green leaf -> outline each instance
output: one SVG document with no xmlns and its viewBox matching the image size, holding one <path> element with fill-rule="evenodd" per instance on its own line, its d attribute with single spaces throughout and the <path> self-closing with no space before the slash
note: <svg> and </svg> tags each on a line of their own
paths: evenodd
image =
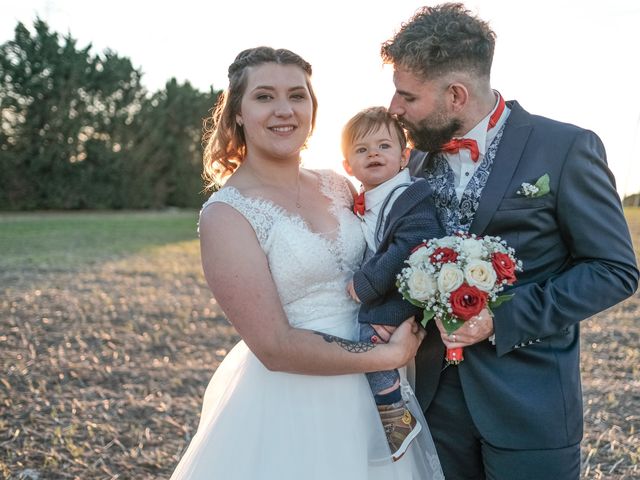
<svg viewBox="0 0 640 480">
<path fill-rule="evenodd" d="M 550 192 L 550 178 L 548 174 L 545 174 L 536 181 L 535 186 L 540 190 L 533 196 L 540 197 L 545 195 Z"/>
<path fill-rule="evenodd" d="M 413 305 L 420 308 L 424 308 L 424 303 L 410 298 L 408 296 L 403 298 L 406 298 L 404 299 L 410 302 Z"/>
<path fill-rule="evenodd" d="M 516 294 L 504 294 L 506 295 L 502 295 L 498 296 L 496 300 L 492 302 L 490 302 L 490 306 L 492 310 L 498 307 L 505 302 L 506 302 L 512 299 L 515 295 Z"/>
<path fill-rule="evenodd" d="M 450 334 L 454 332 L 464 324 L 464 321 L 460 320 L 448 315 L 446 315 L 442 320 L 443 325 L 448 334 Z"/>
<path fill-rule="evenodd" d="M 426 328 L 427 323 L 435 316 L 435 312 L 431 310 L 425 309 L 424 310 L 424 316 L 421 322 L 421 325 Z"/>
</svg>

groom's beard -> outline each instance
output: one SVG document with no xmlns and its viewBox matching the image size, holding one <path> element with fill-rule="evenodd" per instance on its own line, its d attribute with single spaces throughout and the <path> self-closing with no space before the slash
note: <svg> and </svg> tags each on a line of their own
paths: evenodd
<svg viewBox="0 0 640 480">
<path fill-rule="evenodd" d="M 409 123 L 403 119 L 400 120 L 407 131 L 408 139 L 415 148 L 424 152 L 433 152 L 438 151 L 443 144 L 447 142 L 461 129 L 462 125 L 458 119 L 449 120 L 438 126 L 434 126 L 432 119 L 428 118 L 422 120 L 416 124 Z"/>
</svg>

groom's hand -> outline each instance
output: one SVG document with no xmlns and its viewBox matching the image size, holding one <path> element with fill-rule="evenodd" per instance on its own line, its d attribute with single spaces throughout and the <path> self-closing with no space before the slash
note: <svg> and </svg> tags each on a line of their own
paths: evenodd
<svg viewBox="0 0 640 480">
<path fill-rule="evenodd" d="M 453 334 L 448 334 L 445 329 L 440 320 L 436 318 L 436 322 L 441 334 L 442 340 L 446 347 L 451 348 L 466 347 L 478 343 L 487 339 L 494 333 L 493 317 L 487 309 L 483 309 L 480 314 L 468 320 L 457 330 Z"/>
</svg>

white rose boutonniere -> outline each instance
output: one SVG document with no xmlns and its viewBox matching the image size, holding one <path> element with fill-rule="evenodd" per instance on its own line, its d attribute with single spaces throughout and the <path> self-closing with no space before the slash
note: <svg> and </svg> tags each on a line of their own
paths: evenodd
<svg viewBox="0 0 640 480">
<path fill-rule="evenodd" d="M 533 184 L 523 182 L 520 189 L 516 193 L 523 196 L 531 198 L 542 197 L 550 192 L 550 178 L 548 174 L 544 174 Z"/>
</svg>

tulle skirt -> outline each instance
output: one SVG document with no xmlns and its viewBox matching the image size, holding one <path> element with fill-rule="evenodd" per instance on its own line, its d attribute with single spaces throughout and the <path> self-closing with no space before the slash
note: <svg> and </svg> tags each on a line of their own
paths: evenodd
<svg viewBox="0 0 640 480">
<path fill-rule="evenodd" d="M 364 375 L 312 376 L 268 371 L 242 341 L 230 351 L 213 376 L 205 393 L 201 418 L 197 432 L 171 478 L 197 480 L 298 480 L 302 479 L 333 480 L 410 479 L 423 480 L 444 479 L 426 423 L 408 382 L 403 380 L 402 391 L 411 411 L 424 427 L 400 461 L 392 462 L 386 439 L 369 386 Z"/>
</svg>

